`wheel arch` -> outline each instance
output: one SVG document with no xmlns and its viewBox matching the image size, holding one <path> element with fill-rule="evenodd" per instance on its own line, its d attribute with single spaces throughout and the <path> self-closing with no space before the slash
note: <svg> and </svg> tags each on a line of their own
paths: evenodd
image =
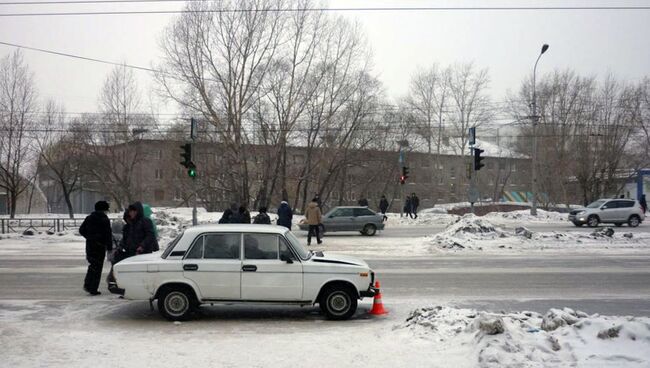
<svg viewBox="0 0 650 368">
<path fill-rule="evenodd" d="M 313 303 L 319 302 L 325 290 L 331 287 L 339 287 L 346 288 L 353 292 L 357 299 L 360 299 L 360 295 L 358 290 L 356 286 L 351 281 L 342 279 L 332 279 L 334 280 L 329 280 L 322 285 L 321 286 L 317 295 Z"/>
<path fill-rule="evenodd" d="M 201 301 L 200 295 L 195 286 L 190 283 L 186 281 L 168 281 L 158 286 L 151 300 L 158 299 L 162 291 L 167 289 L 172 288 L 184 289 L 192 292 L 196 301 Z"/>
</svg>

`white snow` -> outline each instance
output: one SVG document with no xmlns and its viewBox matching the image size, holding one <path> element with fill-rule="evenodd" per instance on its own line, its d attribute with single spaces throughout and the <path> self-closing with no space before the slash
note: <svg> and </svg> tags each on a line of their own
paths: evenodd
<svg viewBox="0 0 650 368">
<path fill-rule="evenodd" d="M 401 328 L 430 343 L 433 348 L 464 355 L 476 365 L 488 367 L 560 367 L 565 366 L 588 367 L 646 367 L 650 365 L 650 318 L 589 315 L 567 308 L 550 310 L 544 315 L 534 312 L 496 313 L 440 306 L 420 308 L 412 312 Z"/>
</svg>

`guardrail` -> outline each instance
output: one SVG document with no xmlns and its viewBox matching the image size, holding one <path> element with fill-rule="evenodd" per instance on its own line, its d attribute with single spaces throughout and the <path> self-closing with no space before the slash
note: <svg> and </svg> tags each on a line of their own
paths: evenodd
<svg viewBox="0 0 650 368">
<path fill-rule="evenodd" d="M 50 217 L 48 218 L 16 218 L 12 219 L 6 218 L 0 218 L 0 234 L 17 233 L 22 233 L 28 230 L 40 231 L 59 232 L 78 229 L 85 218 L 74 218 L 72 219 L 68 217 L 54 218 Z M 118 219 L 115 218 L 111 218 L 112 223 Z"/>
</svg>

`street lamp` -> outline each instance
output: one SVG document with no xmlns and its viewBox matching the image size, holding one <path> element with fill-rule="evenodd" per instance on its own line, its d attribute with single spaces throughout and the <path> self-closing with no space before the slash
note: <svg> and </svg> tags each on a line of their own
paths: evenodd
<svg viewBox="0 0 650 368">
<path fill-rule="evenodd" d="M 536 196 L 537 192 L 537 136 L 536 131 L 539 118 L 537 114 L 536 101 L 536 71 L 537 65 L 542 55 L 548 50 L 549 46 L 548 44 L 543 44 L 541 51 L 535 63 L 533 73 L 532 94 L 533 92 L 532 103 L 532 117 L 533 136 L 532 159 L 532 186 L 531 191 L 532 197 L 532 201 L 530 215 L 537 216 L 537 200 Z"/>
</svg>

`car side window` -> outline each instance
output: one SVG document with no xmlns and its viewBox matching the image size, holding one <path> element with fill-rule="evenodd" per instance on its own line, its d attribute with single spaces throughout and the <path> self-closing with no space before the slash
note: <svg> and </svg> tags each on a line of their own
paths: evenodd
<svg viewBox="0 0 650 368">
<path fill-rule="evenodd" d="M 634 202 L 632 201 L 620 201 L 620 202 L 619 208 L 632 208 L 634 206 Z"/>
<path fill-rule="evenodd" d="M 245 259 L 279 259 L 279 239 L 277 234 L 244 234 L 244 255 Z"/>
<path fill-rule="evenodd" d="M 375 214 L 366 208 L 355 208 L 354 211 L 354 215 L 355 217 L 364 216 L 371 216 Z"/>
<path fill-rule="evenodd" d="M 281 257 L 283 256 L 289 259 L 295 259 L 290 250 L 286 240 L 282 237 L 279 237 L 279 252 Z"/>
<path fill-rule="evenodd" d="M 241 235 L 234 233 L 225 233 L 223 234 L 210 234 L 204 235 L 204 251 L 203 258 L 208 259 L 240 259 L 240 251 Z"/>
<path fill-rule="evenodd" d="M 353 209 L 349 208 L 341 208 L 339 209 L 333 213 L 331 217 L 350 217 L 354 215 L 353 213 Z"/>
<path fill-rule="evenodd" d="M 186 257 L 186 259 L 199 259 L 203 258 L 204 240 L 204 236 L 199 236 L 195 241 Z"/>
</svg>

